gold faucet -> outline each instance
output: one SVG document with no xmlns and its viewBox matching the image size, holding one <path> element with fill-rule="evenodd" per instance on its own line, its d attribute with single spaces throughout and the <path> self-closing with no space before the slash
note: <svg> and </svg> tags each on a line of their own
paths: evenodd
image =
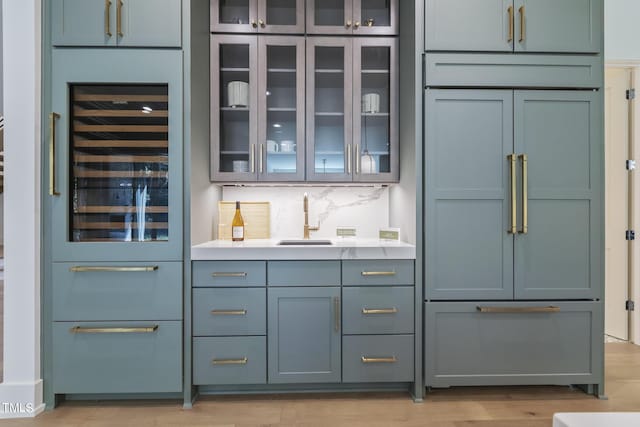
<svg viewBox="0 0 640 427">
<path fill-rule="evenodd" d="M 317 231 L 319 230 L 319 226 L 311 227 L 309 226 L 308 215 L 308 195 L 305 191 L 304 196 L 303 202 L 304 216 L 304 220 L 303 239 L 309 240 L 310 236 L 310 231 Z"/>
</svg>

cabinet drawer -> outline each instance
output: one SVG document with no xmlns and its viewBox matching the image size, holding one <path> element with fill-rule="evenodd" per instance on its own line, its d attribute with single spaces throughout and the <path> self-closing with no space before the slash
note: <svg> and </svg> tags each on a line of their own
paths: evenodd
<svg viewBox="0 0 640 427">
<path fill-rule="evenodd" d="M 399 286 L 397 287 L 382 286 L 378 287 L 352 287 L 343 289 L 343 334 L 399 334 L 414 333 L 414 287 Z"/>
<path fill-rule="evenodd" d="M 195 288 L 193 292 L 193 335 L 198 336 L 256 335 L 264 335 L 266 331 L 266 288 L 226 289 L 217 289 Z"/>
<path fill-rule="evenodd" d="M 81 263 L 53 263 L 53 319 L 57 321 L 128 320 L 180 320 L 182 316 L 182 262 L 140 263 L 100 263 L 87 264 Z"/>
<path fill-rule="evenodd" d="M 53 392 L 58 393 L 131 393 L 154 392 L 182 392 L 182 321 L 146 321 L 139 322 L 53 322 Z"/>
<path fill-rule="evenodd" d="M 261 337 L 201 337 L 193 339 L 193 384 L 198 385 L 237 384 L 266 384 L 266 337 Z"/>
<path fill-rule="evenodd" d="M 343 382 L 397 382 L 414 381 L 414 335 L 372 335 L 368 336 L 343 336 Z"/>
<path fill-rule="evenodd" d="M 525 302 L 425 303 L 425 369 L 427 386 L 444 387 L 460 385 L 580 384 L 599 383 L 602 379 L 603 350 L 602 303 L 588 302 Z"/>
<path fill-rule="evenodd" d="M 343 286 L 391 285 L 414 285 L 414 260 L 350 260 L 348 261 L 343 261 L 342 270 L 342 280 Z"/>
<path fill-rule="evenodd" d="M 193 262 L 192 279 L 194 287 L 229 287 L 266 286 L 266 261 L 201 261 L 199 262 Z"/>
<path fill-rule="evenodd" d="M 268 286 L 340 286 L 340 261 L 270 261 L 268 264 Z"/>
</svg>

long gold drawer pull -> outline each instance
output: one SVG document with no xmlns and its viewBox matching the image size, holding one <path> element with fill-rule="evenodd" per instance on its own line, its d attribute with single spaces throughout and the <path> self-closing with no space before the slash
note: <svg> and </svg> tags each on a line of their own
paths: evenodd
<svg viewBox="0 0 640 427">
<path fill-rule="evenodd" d="M 70 272 L 151 272 L 159 270 L 159 266 L 155 266 L 133 266 L 129 267 L 121 266 L 78 266 L 70 267 Z"/>
<path fill-rule="evenodd" d="M 398 313 L 398 309 L 395 307 L 391 307 L 393 308 L 383 309 L 374 309 L 362 308 L 362 314 L 368 315 L 371 314 L 394 314 Z"/>
<path fill-rule="evenodd" d="M 519 8 L 520 20 L 520 35 L 519 42 L 521 43 L 525 41 L 526 33 L 526 22 L 525 13 L 526 13 L 524 4 Z"/>
<path fill-rule="evenodd" d="M 244 358 L 236 359 L 213 359 L 212 362 L 213 365 L 245 365 L 248 363 L 248 359 L 249 358 L 245 357 Z"/>
<path fill-rule="evenodd" d="M 507 157 L 510 163 L 510 187 L 511 193 L 511 225 L 507 233 L 516 234 L 517 230 L 517 224 L 516 226 L 517 216 L 517 210 L 516 199 L 517 195 L 516 182 L 516 154 L 509 154 Z"/>
<path fill-rule="evenodd" d="M 117 333 L 117 334 L 132 333 L 152 333 L 157 331 L 159 326 L 157 325 L 146 327 L 106 327 L 102 328 L 82 327 L 77 326 L 70 328 L 70 332 L 77 334 L 79 333 L 90 334 Z"/>
<path fill-rule="evenodd" d="M 513 41 L 514 33 L 514 11 L 513 6 L 509 6 L 508 9 L 509 28 L 508 37 L 508 42 L 512 42 Z"/>
<path fill-rule="evenodd" d="M 247 273 L 245 272 L 214 272 L 213 274 L 212 272 L 212 277 L 247 277 Z"/>
<path fill-rule="evenodd" d="M 518 156 L 522 163 L 522 207 L 523 211 L 522 216 L 522 228 L 518 232 L 521 234 L 528 234 L 528 159 L 526 154 L 522 154 Z"/>
<path fill-rule="evenodd" d="M 362 363 L 396 363 L 398 359 L 394 356 L 388 357 L 370 357 L 362 356 L 361 359 Z"/>
<path fill-rule="evenodd" d="M 124 36 L 122 29 L 122 8 L 124 4 L 122 0 L 117 0 L 117 34 L 120 38 Z"/>
<path fill-rule="evenodd" d="M 110 16 L 110 11 L 112 3 L 111 0 L 105 0 L 105 33 L 108 37 L 112 37 L 111 28 L 110 30 L 111 25 Z"/>
<path fill-rule="evenodd" d="M 226 310 L 214 309 L 210 311 L 212 315 L 238 315 L 243 316 L 247 314 L 247 310 L 241 309 L 243 310 Z"/>
<path fill-rule="evenodd" d="M 50 133 L 49 142 L 49 196 L 59 196 L 60 194 L 56 189 L 56 172 L 55 168 L 56 164 L 55 158 L 56 152 L 55 153 L 56 135 L 56 120 L 60 118 L 59 114 L 52 111 L 49 115 L 49 121 L 50 119 L 49 128 Z"/>
<path fill-rule="evenodd" d="M 509 306 L 501 307 L 477 306 L 477 311 L 481 313 L 555 313 L 560 312 L 560 308 L 556 306 L 520 307 L 507 307 Z"/>
<path fill-rule="evenodd" d="M 397 272 L 393 271 L 362 271 L 361 274 L 363 276 L 395 276 Z"/>
<path fill-rule="evenodd" d="M 338 332 L 340 331 L 340 320 L 341 316 L 340 311 L 340 298 L 338 297 L 334 297 L 334 313 L 335 327 L 335 331 Z"/>
</svg>

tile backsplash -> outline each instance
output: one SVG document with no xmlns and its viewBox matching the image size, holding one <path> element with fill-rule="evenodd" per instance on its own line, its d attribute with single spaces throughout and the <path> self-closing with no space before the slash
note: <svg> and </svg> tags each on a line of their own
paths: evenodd
<svg viewBox="0 0 640 427">
<path fill-rule="evenodd" d="M 357 226 L 357 236 L 364 238 L 377 238 L 379 227 L 389 227 L 389 187 L 223 187 L 222 198 L 226 201 L 268 201 L 271 205 L 271 237 L 276 239 L 289 238 L 302 238 L 304 221 L 303 204 L 303 194 L 308 192 L 309 204 L 309 226 L 320 225 L 320 230 L 311 233 L 311 238 L 336 238 L 336 226 Z"/>
</svg>

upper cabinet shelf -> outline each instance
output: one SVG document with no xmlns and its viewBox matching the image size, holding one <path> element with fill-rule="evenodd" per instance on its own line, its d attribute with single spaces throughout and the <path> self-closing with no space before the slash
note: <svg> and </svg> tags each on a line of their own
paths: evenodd
<svg viewBox="0 0 640 427">
<path fill-rule="evenodd" d="M 426 0 L 425 42 L 427 51 L 475 51 L 498 52 L 564 53 L 598 53 L 602 51 L 603 19 L 603 0 Z"/>
<path fill-rule="evenodd" d="M 106 46 L 141 47 L 181 47 L 181 0 L 52 0 L 52 40 L 54 46 L 91 46 L 95 47 Z"/>
<path fill-rule="evenodd" d="M 240 33 L 303 34 L 305 30 L 304 21 L 304 0 L 211 0 L 210 16 L 211 32 Z"/>
</svg>

